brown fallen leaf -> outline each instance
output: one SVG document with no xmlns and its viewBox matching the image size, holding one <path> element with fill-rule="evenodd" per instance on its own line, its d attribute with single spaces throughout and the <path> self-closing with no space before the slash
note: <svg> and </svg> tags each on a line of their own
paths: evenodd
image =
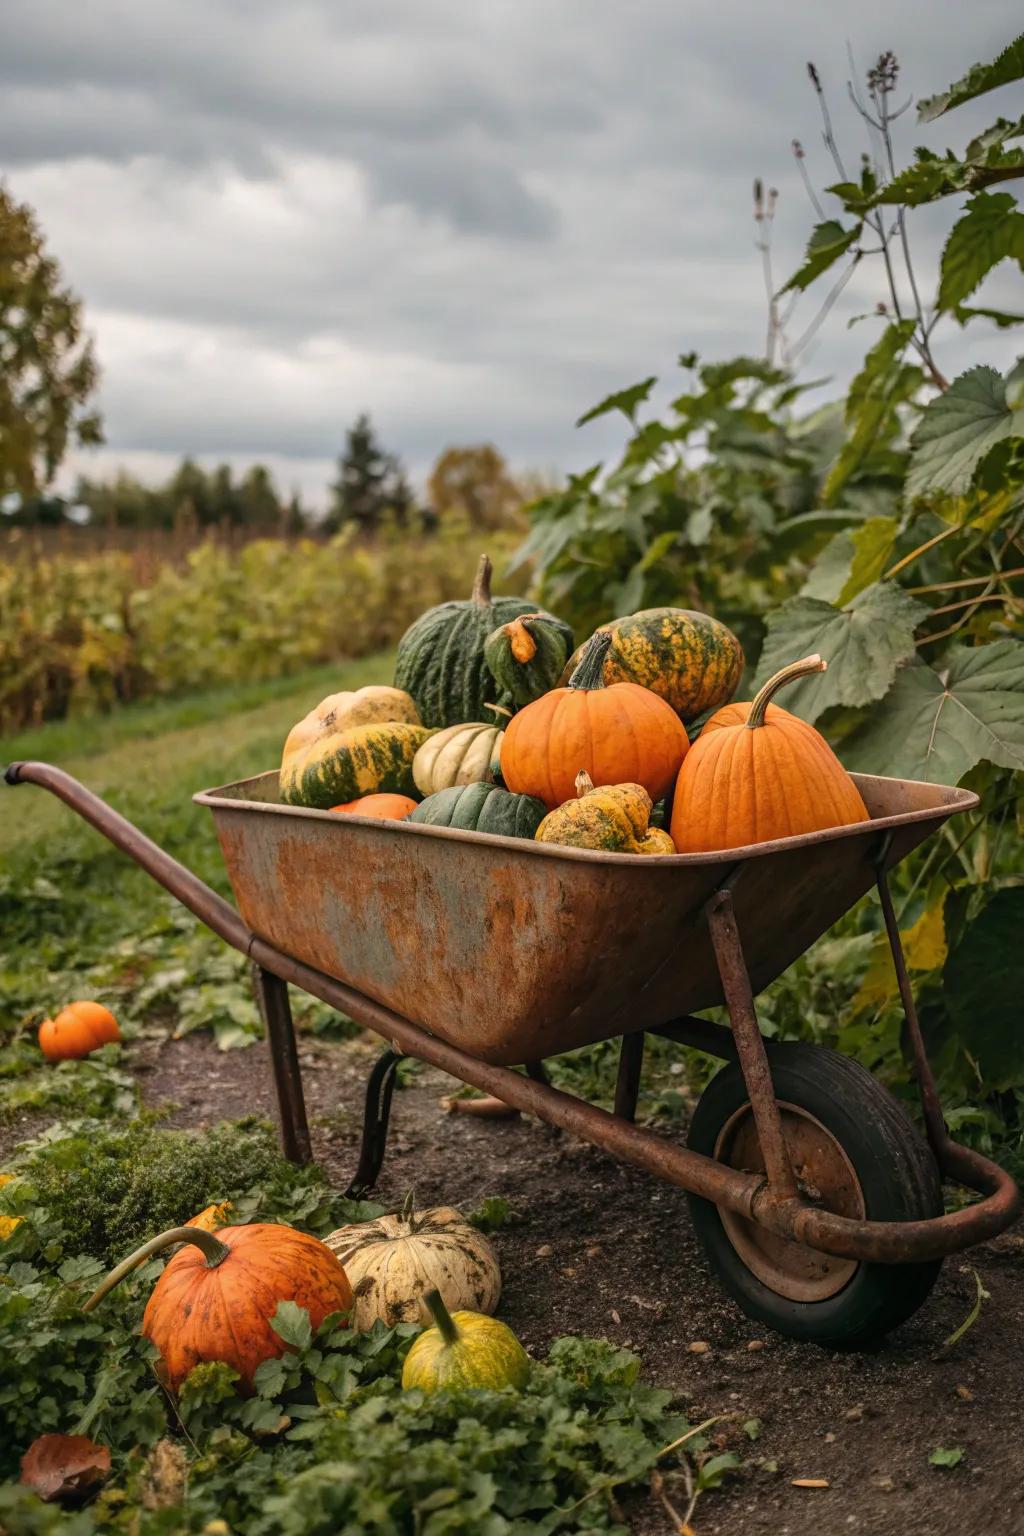
<svg viewBox="0 0 1024 1536">
<path fill-rule="evenodd" d="M 820 1478 L 798 1478 L 791 1481 L 791 1485 L 798 1488 L 809 1489 L 825 1489 L 829 1487 L 830 1483 L 828 1479 Z"/>
<path fill-rule="evenodd" d="M 110 1471 L 111 1461 L 110 1450 L 85 1437 L 51 1433 L 38 1437 L 29 1447 L 21 1459 L 21 1482 L 33 1489 L 44 1502 L 82 1502 L 104 1482 Z"/>
<path fill-rule="evenodd" d="M 442 1101 L 446 1113 L 461 1113 L 479 1117 L 497 1119 L 518 1117 L 520 1111 L 499 1098 L 492 1096 L 469 1098 L 455 1096 Z"/>
<path fill-rule="evenodd" d="M 955 1387 L 956 1395 L 963 1401 L 969 1402 L 974 1400 L 974 1394 L 966 1385 L 960 1384 Z"/>
</svg>

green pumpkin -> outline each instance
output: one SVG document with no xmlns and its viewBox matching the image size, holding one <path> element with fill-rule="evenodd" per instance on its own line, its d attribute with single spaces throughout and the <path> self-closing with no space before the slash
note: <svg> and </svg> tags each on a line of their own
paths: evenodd
<svg viewBox="0 0 1024 1536">
<path fill-rule="evenodd" d="M 449 601 L 430 609 L 415 620 L 398 643 L 394 684 L 411 695 L 426 726 L 441 727 L 486 719 L 486 706 L 497 701 L 500 689 L 484 659 L 484 644 L 495 627 L 535 610 L 534 605 L 520 597 L 491 597 L 491 561 L 483 554 L 470 600 Z"/>
<path fill-rule="evenodd" d="M 530 1359 L 509 1327 L 495 1318 L 470 1311 L 448 1312 L 438 1292 L 434 1290 L 424 1298 L 436 1323 L 416 1339 L 406 1357 L 402 1374 L 402 1389 L 421 1391 L 483 1389 L 498 1391 L 507 1388 L 522 1390 L 529 1383 Z"/>
<path fill-rule="evenodd" d="M 429 825 L 476 831 L 492 835 L 533 839 L 546 814 L 544 803 L 530 795 L 516 794 L 488 783 L 474 783 L 444 789 L 427 797 L 409 816 L 408 821 Z"/>
<path fill-rule="evenodd" d="M 410 796 L 417 795 L 412 769 L 415 753 L 432 732 L 409 722 L 367 723 L 337 732 L 328 732 L 284 758 L 280 776 L 280 797 L 285 804 L 327 809 L 374 793 L 389 792 Z"/>
<path fill-rule="evenodd" d="M 606 685 L 628 681 L 647 688 L 667 701 L 685 723 L 728 702 L 738 686 L 744 669 L 744 654 L 739 640 L 724 623 L 702 612 L 667 607 L 645 610 L 612 621 L 597 632 L 609 631 L 613 636 L 602 674 Z M 581 646 L 564 667 L 561 682 L 566 684 L 584 650 Z"/>
<path fill-rule="evenodd" d="M 514 708 L 524 707 L 556 685 L 573 647 L 573 632 L 560 620 L 539 611 L 512 619 L 491 633 L 484 644 L 484 660 L 499 688 L 501 702 Z"/>
</svg>

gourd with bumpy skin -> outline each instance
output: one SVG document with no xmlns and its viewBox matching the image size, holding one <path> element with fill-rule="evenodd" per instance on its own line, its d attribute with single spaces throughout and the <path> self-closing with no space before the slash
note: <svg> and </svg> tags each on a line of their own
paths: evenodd
<svg viewBox="0 0 1024 1536">
<path fill-rule="evenodd" d="M 424 797 L 454 786 L 492 780 L 499 765 L 505 724 L 472 722 L 449 727 L 430 736 L 418 750 L 413 762 L 413 776 L 417 788 Z M 497 706 L 489 706 L 497 712 Z"/>
<path fill-rule="evenodd" d="M 521 1390 L 528 1384 L 530 1373 L 529 1357 L 510 1329 L 495 1318 L 464 1310 L 450 1314 L 436 1290 L 424 1297 L 436 1325 L 427 1329 L 415 1341 L 407 1354 L 402 1373 L 403 1390 L 418 1389 L 425 1391 L 510 1388 Z"/>
<path fill-rule="evenodd" d="M 602 664 L 613 638 L 606 631 L 593 636 L 568 686 L 550 691 L 512 717 L 505 731 L 501 762 L 502 776 L 509 789 L 539 797 L 551 811 L 574 796 L 576 775 L 582 768 L 596 784 L 640 783 L 654 801 L 668 794 L 689 746 L 686 731 L 672 707 L 650 690 L 628 682 L 605 686 Z"/>
<path fill-rule="evenodd" d="M 265 1360 L 280 1357 L 288 1347 L 270 1325 L 279 1303 L 288 1300 L 307 1310 L 314 1330 L 331 1314 L 350 1311 L 354 1300 L 344 1268 L 334 1253 L 314 1237 L 282 1225 L 263 1223 L 220 1228 L 216 1234 L 197 1226 L 176 1227 L 152 1239 L 113 1270 L 82 1308 L 89 1311 L 127 1274 L 148 1257 L 173 1245 L 184 1244 L 171 1258 L 150 1294 L 142 1319 L 142 1334 L 154 1344 L 161 1357 L 158 1373 L 169 1390 L 175 1393 L 191 1370 L 202 1362 L 223 1361 L 239 1373 L 239 1391 L 252 1393 L 254 1373 Z"/>
<path fill-rule="evenodd" d="M 378 1318 L 389 1326 L 423 1320 L 423 1297 L 430 1291 L 438 1290 L 448 1310 L 465 1309 L 490 1315 L 496 1309 L 501 1289 L 500 1269 L 491 1243 L 454 1208 L 443 1207 L 413 1212 L 410 1199 L 401 1213 L 341 1228 L 324 1239 L 343 1265 L 354 1291 L 353 1327 L 368 1330 Z"/>
<path fill-rule="evenodd" d="M 500 701 L 515 708 L 523 707 L 556 685 L 573 646 L 572 631 L 561 621 L 539 611 L 513 619 L 488 635 L 484 648 L 484 659 L 498 687 Z"/>
<path fill-rule="evenodd" d="M 376 819 L 397 820 L 406 818 L 416 808 L 417 802 L 409 796 L 390 793 L 374 793 L 340 805 L 330 806 L 329 811 L 334 814 L 354 815 Z"/>
<path fill-rule="evenodd" d="M 57 1062 L 69 1059 L 80 1059 L 105 1044 L 121 1040 L 119 1027 L 112 1013 L 102 1005 L 92 1001 L 77 1001 L 62 1009 L 53 1019 L 45 1019 L 39 1027 L 38 1038 L 40 1048 L 47 1060 Z"/>
<path fill-rule="evenodd" d="M 416 725 L 422 724 L 413 699 L 402 690 L 386 685 L 370 685 L 354 691 L 344 691 L 328 696 L 293 727 L 286 741 L 282 756 L 282 763 L 299 751 L 305 751 L 321 738 L 338 734 L 356 726 L 394 722 L 403 722 Z"/>
<path fill-rule="evenodd" d="M 612 621 L 601 629 L 612 634 L 612 643 L 604 665 L 604 683 L 631 682 L 644 686 L 664 698 L 686 723 L 730 700 L 739 683 L 744 669 L 744 654 L 739 640 L 727 626 L 711 616 L 698 611 L 667 607 L 644 610 Z M 583 650 L 575 652 L 560 680 L 566 683 Z"/>
<path fill-rule="evenodd" d="M 408 818 L 410 822 L 479 832 L 493 835 L 533 839 L 547 811 L 544 803 L 534 797 L 514 793 L 487 783 L 480 783 L 443 790 L 425 799 Z"/>
<path fill-rule="evenodd" d="M 411 767 L 417 751 L 431 733 L 426 728 L 405 721 L 359 725 L 334 734 L 324 735 L 287 757 L 281 767 L 280 794 L 283 803 L 325 809 L 371 794 L 389 792 L 412 797 L 416 790 Z"/>
<path fill-rule="evenodd" d="M 671 837 L 661 829 L 649 827 L 652 800 L 640 784 L 623 784 L 595 787 L 584 771 L 577 776 L 576 797 L 547 815 L 536 832 L 536 841 L 570 847 L 620 853 L 662 855 L 676 853 Z"/>
<path fill-rule="evenodd" d="M 821 734 L 814 727 L 770 702 L 775 693 L 788 683 L 826 670 L 826 663 L 815 654 L 784 668 L 766 682 L 752 703 L 727 704 L 707 721 L 681 768 L 676 787 L 671 825 L 673 841 L 681 854 L 730 849 L 865 821 L 870 816 L 855 784 Z"/>
<path fill-rule="evenodd" d="M 445 602 L 421 615 L 402 636 L 397 649 L 395 684 L 413 697 L 425 724 L 436 728 L 484 718 L 486 706 L 498 700 L 499 688 L 484 660 L 484 645 L 491 632 L 501 624 L 535 611 L 534 605 L 519 597 L 491 597 L 491 561 L 483 554 L 470 600 Z"/>
</svg>

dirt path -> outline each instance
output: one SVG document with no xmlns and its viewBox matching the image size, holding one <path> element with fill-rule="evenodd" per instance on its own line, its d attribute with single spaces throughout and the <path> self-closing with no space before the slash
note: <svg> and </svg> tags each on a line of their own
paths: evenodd
<svg viewBox="0 0 1024 1536">
<path fill-rule="evenodd" d="M 761 1421 L 760 1435 L 752 1442 L 736 1422 L 723 1428 L 721 1443 L 744 1457 L 745 1469 L 699 1505 L 698 1536 L 945 1536 L 951 1531 L 1019 1536 L 1024 1528 L 1024 1243 L 1020 1228 L 969 1255 L 991 1297 L 980 1319 L 951 1351 L 941 1353 L 942 1341 L 965 1319 L 975 1295 L 974 1279 L 956 1259 L 947 1263 L 929 1303 L 874 1355 L 836 1355 L 767 1335 L 743 1316 L 710 1279 L 692 1234 L 683 1195 L 534 1120 L 480 1121 L 444 1114 L 438 1105 L 452 1080 L 425 1068 L 395 1099 L 389 1153 L 375 1197 L 397 1203 L 414 1183 L 418 1202 L 474 1205 L 487 1194 L 504 1195 L 522 1219 L 496 1236 L 505 1282 L 501 1313 L 535 1352 L 561 1333 L 595 1334 L 632 1347 L 643 1357 L 647 1377 L 676 1391 L 692 1421 L 723 1412 Z M 148 1104 L 177 1103 L 171 1123 L 191 1127 L 273 1109 L 269 1073 L 261 1047 L 222 1055 L 205 1036 L 176 1042 L 141 1042 L 132 1052 Z M 344 1188 L 354 1167 L 364 1081 L 378 1048 L 360 1041 L 335 1046 L 303 1042 L 300 1048 L 317 1157 Z M 670 1518 L 653 1499 L 630 1511 L 638 1536 L 671 1531 Z M 962 1449 L 962 1461 L 950 1470 L 928 1464 L 936 1447 Z M 827 1478 L 826 1490 L 794 1489 L 793 1478 Z"/>
</svg>

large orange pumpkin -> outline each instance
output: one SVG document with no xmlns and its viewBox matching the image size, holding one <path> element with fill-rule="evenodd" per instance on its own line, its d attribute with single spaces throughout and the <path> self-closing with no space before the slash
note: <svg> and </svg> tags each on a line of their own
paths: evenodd
<svg viewBox="0 0 1024 1536">
<path fill-rule="evenodd" d="M 655 801 L 669 793 L 689 746 L 686 731 L 671 706 L 648 689 L 632 683 L 603 684 L 603 665 L 612 637 L 608 632 L 595 633 L 568 685 L 546 693 L 513 716 L 503 736 L 501 774 L 509 790 L 538 797 L 551 810 L 575 796 L 576 777 L 582 769 L 597 784 L 639 783 Z"/>
<path fill-rule="evenodd" d="M 49 1061 L 83 1058 L 106 1043 L 121 1041 L 119 1027 L 113 1015 L 107 1008 L 93 1001 L 72 1002 L 52 1019 L 47 1018 L 40 1026 L 38 1036 L 40 1048 Z"/>
<path fill-rule="evenodd" d="M 152 1254 L 176 1244 L 185 1244 L 170 1260 L 152 1291 L 144 1313 L 141 1332 L 154 1343 L 161 1356 L 161 1377 L 170 1390 L 177 1391 L 191 1370 L 201 1362 L 224 1361 L 240 1374 L 240 1391 L 251 1392 L 255 1370 L 266 1360 L 282 1355 L 287 1347 L 270 1325 L 279 1302 L 289 1300 L 306 1309 L 315 1330 L 330 1313 L 351 1311 L 354 1297 L 345 1270 L 333 1252 L 316 1238 L 282 1225 L 264 1223 L 220 1228 L 216 1234 L 194 1226 L 177 1227 L 154 1238 L 115 1268 L 84 1306 L 89 1311 L 119 1280 Z"/>
<path fill-rule="evenodd" d="M 770 702 L 774 694 L 787 683 L 824 671 L 827 664 L 815 654 L 784 668 L 767 681 L 751 703 L 731 703 L 718 710 L 706 723 L 680 770 L 674 799 L 670 833 L 679 853 L 694 853 L 730 849 L 864 821 L 870 816 L 854 783 L 822 735 L 813 726 Z"/>
</svg>

